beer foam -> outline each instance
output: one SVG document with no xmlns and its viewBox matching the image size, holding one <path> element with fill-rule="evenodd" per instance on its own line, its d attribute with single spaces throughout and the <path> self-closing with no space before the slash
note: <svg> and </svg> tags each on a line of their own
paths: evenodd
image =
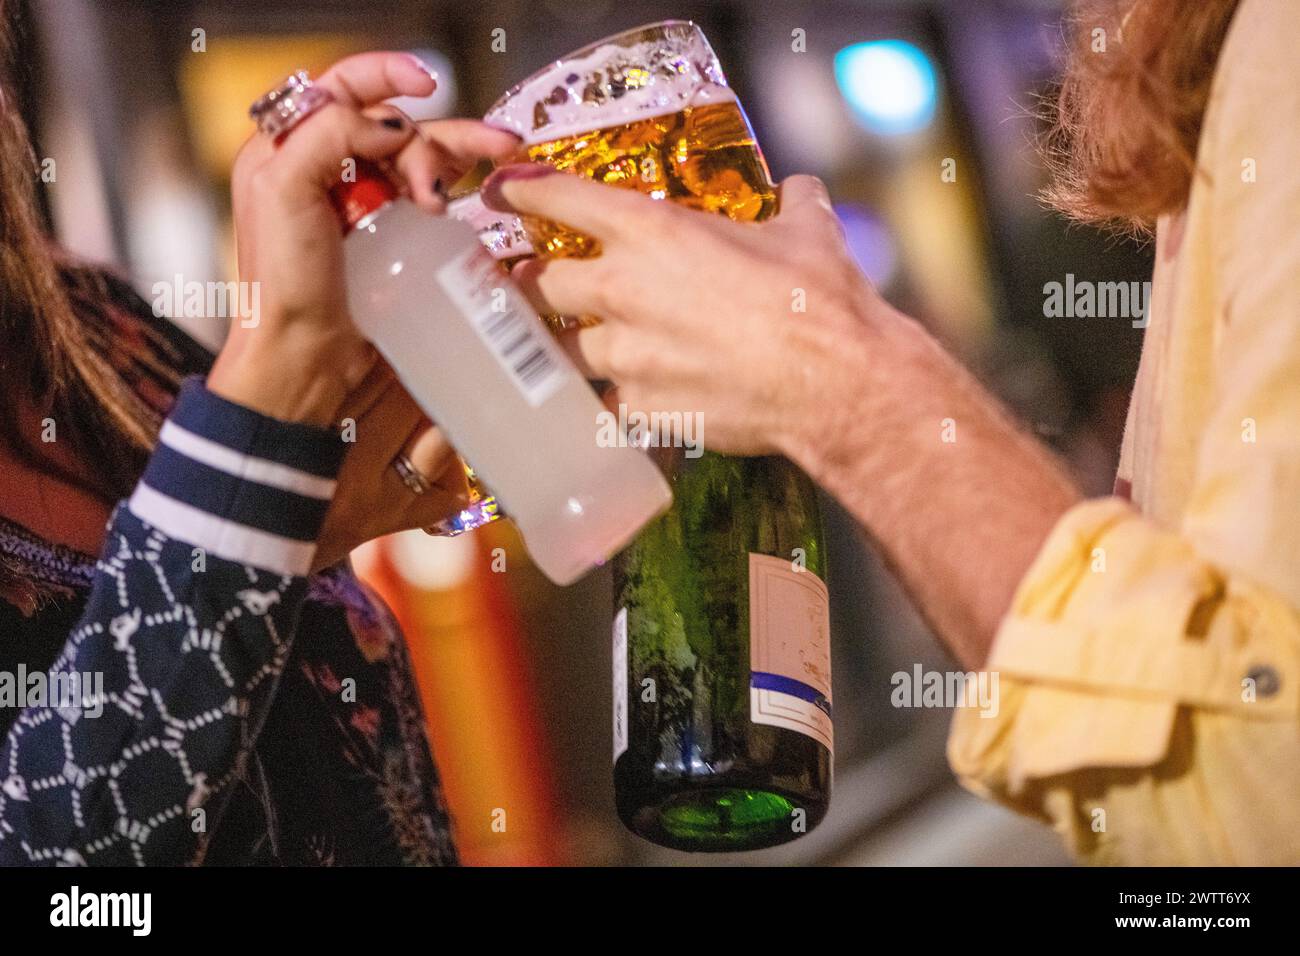
<svg viewBox="0 0 1300 956">
<path fill-rule="evenodd" d="M 718 61 L 702 32 L 690 21 L 673 21 L 640 28 L 595 43 L 551 64 L 506 92 L 488 112 L 484 120 L 490 125 L 510 131 L 530 145 L 675 112 L 688 107 L 735 101 Z"/>
</svg>

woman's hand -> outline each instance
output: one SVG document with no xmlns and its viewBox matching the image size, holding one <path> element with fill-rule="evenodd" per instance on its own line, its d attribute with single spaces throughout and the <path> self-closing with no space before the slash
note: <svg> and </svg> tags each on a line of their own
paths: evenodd
<svg viewBox="0 0 1300 956">
<path fill-rule="evenodd" d="M 313 113 L 278 142 L 261 133 L 253 135 L 238 155 L 231 180 L 241 282 L 260 284 L 260 314 L 249 327 L 236 322 L 209 378 L 209 387 L 228 398 L 275 417 L 324 425 L 335 422 L 347 395 L 365 379 L 375 361 L 375 352 L 354 329 L 347 312 L 340 225 L 328 195 L 357 161 L 387 161 L 410 199 L 432 213 L 444 209 L 434 182 L 452 182 L 480 157 L 506 155 L 516 147 L 515 137 L 471 120 L 427 124 L 423 135 L 413 122 L 382 101 L 398 95 L 424 96 L 434 91 L 435 80 L 417 58 L 403 53 L 369 53 L 343 59 L 315 82 L 330 93 L 334 101 Z"/>
<path fill-rule="evenodd" d="M 370 53 L 343 59 L 315 82 L 333 95 L 333 101 L 305 119 L 279 142 L 256 133 L 241 151 L 231 179 L 241 281 L 260 283 L 260 313 L 249 327 L 235 323 L 206 384 L 215 393 L 272 417 L 324 426 L 354 421 L 355 443 L 345 461 L 318 545 L 316 567 L 331 565 L 359 543 L 396 530 L 430 525 L 465 506 L 467 490 L 459 460 L 353 325 L 347 309 L 341 229 L 329 195 L 354 160 L 386 161 L 407 197 L 432 214 L 445 210 L 439 183 L 451 184 L 480 158 L 507 156 L 518 147 L 515 137 L 471 120 L 446 120 L 418 125 L 381 101 L 399 95 L 424 96 L 432 92 L 436 81 L 416 58 L 404 53 Z M 432 487 L 419 496 L 404 485 L 391 463 L 402 452 Z"/>
<path fill-rule="evenodd" d="M 467 481 L 460 459 L 437 427 L 433 427 L 397 380 L 385 362 L 379 360 L 345 402 L 339 420 L 354 422 L 355 443 L 348 453 L 338 476 L 338 485 L 319 536 L 314 559 L 314 571 L 333 565 L 359 544 L 393 532 L 431 525 L 461 510 L 469 504 Z M 415 469 L 428 480 L 429 487 L 425 494 L 415 495 L 403 482 L 391 463 L 398 452 L 404 452 Z"/>
<path fill-rule="evenodd" d="M 527 260 L 513 274 L 541 312 L 600 315 L 603 324 L 566 333 L 568 349 L 591 376 L 618 383 L 617 400 L 635 411 L 701 413 L 706 444 L 718 451 L 746 454 L 789 453 L 802 429 L 824 423 L 821 362 L 841 337 L 861 338 L 865 319 L 893 311 L 877 296 L 852 259 L 822 183 L 808 176 L 791 177 L 780 186 L 780 214 L 764 223 L 739 223 L 568 175 L 538 173 L 544 167 L 526 166 L 502 168 L 489 179 L 483 194 L 487 204 L 564 223 L 600 240 L 601 254 L 593 259 Z"/>
</svg>

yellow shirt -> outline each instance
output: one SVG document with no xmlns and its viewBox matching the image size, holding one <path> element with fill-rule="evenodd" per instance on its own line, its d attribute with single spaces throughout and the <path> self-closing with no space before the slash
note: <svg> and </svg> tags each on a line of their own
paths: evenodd
<svg viewBox="0 0 1300 956">
<path fill-rule="evenodd" d="M 1131 404 L 1119 478 L 1131 485 L 1131 503 L 1116 497 L 1084 503 L 1063 516 L 1029 570 L 995 639 L 987 669 L 999 673 L 1000 702 L 996 717 L 969 708 L 957 711 L 949 744 L 949 762 L 968 789 L 1051 823 L 1078 857 L 1093 864 L 1300 864 L 1300 174 L 1300 81 L 1300 4 L 1294 0 L 1242 0 L 1222 50 L 1198 149 L 1198 172 L 1185 211 L 1158 224 L 1155 271 L 1142 360 Z"/>
</svg>

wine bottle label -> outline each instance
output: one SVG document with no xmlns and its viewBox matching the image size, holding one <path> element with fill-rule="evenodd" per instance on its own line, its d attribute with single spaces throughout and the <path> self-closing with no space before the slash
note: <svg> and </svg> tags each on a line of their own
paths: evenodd
<svg viewBox="0 0 1300 956">
<path fill-rule="evenodd" d="M 751 720 L 756 723 L 776 726 L 802 733 L 833 749 L 831 706 L 829 600 L 827 587 L 817 575 L 786 559 L 751 552 L 749 556 L 750 682 Z"/>
<path fill-rule="evenodd" d="M 621 608 L 614 618 L 613 627 L 613 753 L 614 762 L 628 747 L 628 701 L 627 697 L 628 681 L 627 608 Z"/>
<path fill-rule="evenodd" d="M 565 364 L 558 346 L 514 285 L 485 250 L 477 244 L 464 253 L 456 256 L 436 270 L 435 277 L 450 299 L 466 317 L 530 406 L 538 407 L 563 384 Z"/>
</svg>

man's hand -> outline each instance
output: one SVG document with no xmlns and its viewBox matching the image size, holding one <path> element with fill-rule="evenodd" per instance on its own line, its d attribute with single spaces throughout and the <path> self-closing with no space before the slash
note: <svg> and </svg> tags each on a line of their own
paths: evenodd
<svg viewBox="0 0 1300 956">
<path fill-rule="evenodd" d="M 737 223 L 566 174 L 540 174 L 535 167 L 506 167 L 488 180 L 483 195 L 489 205 L 566 224 L 600 240 L 599 258 L 525 262 L 514 273 L 540 311 L 599 315 L 603 324 L 569 333 L 569 349 L 593 376 L 617 381 L 621 398 L 634 410 L 703 413 L 706 443 L 716 450 L 741 454 L 783 453 L 800 465 L 859 519 L 940 635 L 967 665 L 981 664 L 1020 579 L 1058 518 L 1079 496 L 1050 454 L 1014 425 L 996 401 L 917 324 L 882 300 L 852 261 L 823 185 L 811 177 L 792 177 L 781 185 L 781 213 L 764 223 Z"/>
</svg>

